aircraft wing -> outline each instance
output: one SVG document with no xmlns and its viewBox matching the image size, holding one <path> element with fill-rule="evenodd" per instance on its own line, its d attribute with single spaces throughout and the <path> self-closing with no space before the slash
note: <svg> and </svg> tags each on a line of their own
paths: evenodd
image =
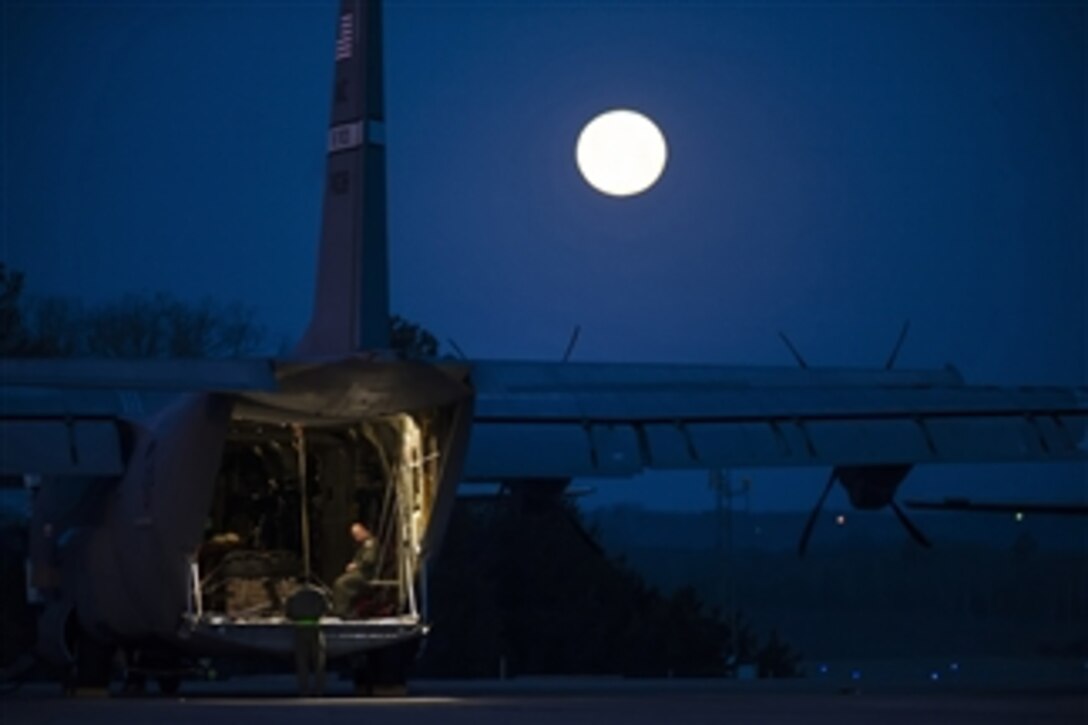
<svg viewBox="0 0 1088 725">
<path fill-rule="evenodd" d="M 473 362 L 438 367 L 468 367 L 477 402 L 464 478 L 471 480 L 629 476 L 648 469 L 701 469 L 727 467 L 888 464 L 946 462 L 1085 460 L 1088 456 L 1088 389 L 1081 387 L 999 387 L 966 385 L 955 370 L 904 371 L 621 364 Z M 124 470 L 119 420 L 140 417 L 174 391 L 208 391 L 238 394 L 241 400 L 290 391 L 290 379 L 305 378 L 308 365 L 269 360 L 28 360 L 0 359 L 0 475 L 24 474 L 117 476 Z M 367 376 L 360 386 L 401 400 L 407 386 L 394 375 Z M 354 376 L 362 369 L 341 371 Z"/>
<path fill-rule="evenodd" d="M 276 389 L 275 361 L 268 359 L 64 359 L 0 358 L 0 386 L 135 390 L 148 389 L 179 392 L 200 391 L 232 391 L 255 390 L 270 391 Z"/>
<path fill-rule="evenodd" d="M 908 371 L 557 363 L 472 362 L 471 380 L 477 395 L 465 479 L 483 481 L 512 479 L 628 476 L 650 469 L 701 469 L 733 467 L 1088 460 L 1088 387 L 1003 387 L 966 385 L 955 369 Z"/>
<path fill-rule="evenodd" d="M 0 475 L 18 475 L 31 472 L 46 475 L 71 476 L 118 476 L 125 467 L 120 419 L 140 417 L 168 401 L 173 393 L 207 391 L 225 392 L 272 391 L 278 386 L 273 360 L 214 360 L 30 359 L 4 358 L 0 360 Z"/>
<path fill-rule="evenodd" d="M 178 393 L 218 393 L 231 396 L 236 410 L 250 420 L 287 421 L 322 421 L 378 417 L 464 397 L 469 393 L 463 382 L 466 372 L 463 365 L 402 361 L 379 355 L 355 355 L 318 361 L 258 359 L 250 360 L 176 360 L 0 359 L 0 477 L 31 473 L 60 476 L 117 476 L 124 472 L 126 431 L 134 421 L 144 420 L 175 399 Z"/>
</svg>

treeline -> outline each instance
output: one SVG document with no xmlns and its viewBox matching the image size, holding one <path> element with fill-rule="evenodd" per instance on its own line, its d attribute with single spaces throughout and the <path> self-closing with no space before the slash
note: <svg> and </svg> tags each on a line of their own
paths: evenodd
<svg viewBox="0 0 1088 725">
<path fill-rule="evenodd" d="M 1088 551 L 1038 549 L 1030 534 L 1023 534 L 1005 548 L 946 541 L 927 552 L 909 542 L 824 545 L 801 560 L 793 550 L 740 548 L 729 558 L 710 550 L 628 547 L 621 551 L 649 581 L 665 590 L 694 586 L 705 602 L 731 604 L 751 614 L 752 621 L 759 629 L 777 628 L 811 658 L 947 656 L 1026 656 L 1042 654 L 1088 655 Z"/>
<path fill-rule="evenodd" d="M 0 356 L 21 357 L 200 358 L 235 358 L 270 352 L 270 341 L 266 328 L 258 322 L 253 308 L 236 302 L 223 303 L 207 298 L 197 301 L 185 301 L 167 293 L 127 294 L 116 300 L 90 305 L 68 298 L 54 296 L 29 299 L 24 296 L 25 276 L 0 262 Z M 430 359 L 439 356 L 440 347 L 436 337 L 421 326 L 394 314 L 390 320 L 390 347 L 403 358 Z M 291 347 L 287 342 L 280 342 L 281 351 Z"/>
<path fill-rule="evenodd" d="M 175 357 L 180 358 L 217 357 L 242 357 L 258 353 L 266 344 L 266 330 L 257 323 L 253 309 L 237 303 L 225 304 L 209 299 L 193 302 L 184 301 L 166 293 L 126 295 L 117 300 L 91 305 L 67 298 L 46 297 L 29 300 L 24 298 L 24 275 L 0 263 L 0 356 L 63 357 L 83 356 L 129 358 Z"/>
<path fill-rule="evenodd" d="M 682 587 L 667 593 L 646 583 L 640 575 L 621 560 L 607 557 L 583 527 L 575 508 L 561 497 L 525 497 L 509 495 L 487 503 L 459 500 L 430 583 L 434 626 L 420 664 L 421 674 L 429 676 L 485 677 L 550 674 L 621 674 L 629 676 L 723 676 L 737 663 L 756 664 L 761 677 L 798 676 L 800 655 L 773 633 L 762 642 L 748 623 L 740 617 L 734 634 L 730 617 L 718 607 L 708 607 L 693 587 Z"/>
</svg>

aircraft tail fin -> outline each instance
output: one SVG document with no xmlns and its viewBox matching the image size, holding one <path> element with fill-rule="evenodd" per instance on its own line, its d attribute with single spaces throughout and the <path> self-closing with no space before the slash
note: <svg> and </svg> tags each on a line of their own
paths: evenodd
<svg viewBox="0 0 1088 725">
<path fill-rule="evenodd" d="M 332 106 L 328 135 L 326 172 L 316 286 L 311 321 L 295 351 L 300 356 L 327 356 L 389 348 L 389 307 L 387 250 L 385 148 L 381 31 L 381 3 L 377 0 L 341 0 L 337 23 Z"/>
</svg>

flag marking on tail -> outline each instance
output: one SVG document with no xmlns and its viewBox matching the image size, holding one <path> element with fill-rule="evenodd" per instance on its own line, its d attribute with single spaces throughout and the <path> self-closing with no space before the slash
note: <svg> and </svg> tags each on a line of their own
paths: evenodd
<svg viewBox="0 0 1088 725">
<path fill-rule="evenodd" d="M 354 20 L 353 13 L 348 12 L 341 15 L 336 44 L 336 52 L 335 57 L 336 61 L 346 60 L 352 58 L 352 50 L 354 42 Z"/>
</svg>

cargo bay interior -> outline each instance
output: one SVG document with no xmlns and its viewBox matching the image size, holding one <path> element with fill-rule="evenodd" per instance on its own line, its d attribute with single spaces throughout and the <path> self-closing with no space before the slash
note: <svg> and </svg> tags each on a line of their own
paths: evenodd
<svg viewBox="0 0 1088 725">
<path fill-rule="evenodd" d="M 368 585 L 350 608 L 348 618 L 418 617 L 420 606 L 415 585 L 420 567 L 421 543 L 434 510 L 441 473 L 440 441 L 445 441 L 453 412 L 447 407 L 423 412 L 403 413 L 349 422 L 295 422 L 234 417 L 224 451 L 203 542 L 194 566 L 192 614 L 200 618 L 222 618 L 237 622 L 282 620 L 286 599 L 306 582 L 330 590 L 357 547 L 348 532 L 353 522 L 362 522 L 375 538 L 377 560 Z"/>
</svg>

